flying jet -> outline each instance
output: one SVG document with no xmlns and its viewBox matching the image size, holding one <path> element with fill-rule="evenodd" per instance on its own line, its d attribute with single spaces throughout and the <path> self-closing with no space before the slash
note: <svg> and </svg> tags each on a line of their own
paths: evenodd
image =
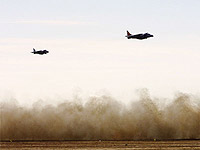
<svg viewBox="0 0 200 150">
<path fill-rule="evenodd" d="M 136 34 L 134 35 L 129 33 L 129 31 L 127 31 L 127 35 L 124 37 L 127 37 L 129 39 L 134 38 L 132 39 L 137 39 L 141 40 L 149 38 L 154 36 L 148 33 L 140 34 Z"/>
<path fill-rule="evenodd" d="M 36 51 L 33 47 L 33 52 L 30 53 L 42 55 L 45 54 L 49 53 L 49 51 L 45 50 L 40 50 Z"/>
</svg>

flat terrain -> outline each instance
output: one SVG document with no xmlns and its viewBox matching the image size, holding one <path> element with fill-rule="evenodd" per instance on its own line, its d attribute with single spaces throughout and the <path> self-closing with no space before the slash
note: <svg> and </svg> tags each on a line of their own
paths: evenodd
<svg viewBox="0 0 200 150">
<path fill-rule="evenodd" d="M 159 149 L 168 150 L 192 150 L 190 149 L 196 150 L 200 150 L 200 140 L 178 140 L 176 141 L 26 141 L 0 142 L 0 148 L 1 150 L 10 149 L 15 150 L 13 149 L 22 150 L 36 150 L 53 149 L 55 150 L 60 149 L 73 150 L 71 149 L 80 150 L 92 150 L 99 149 L 97 150 L 103 149 L 116 150 L 131 150 L 129 149 L 136 150 L 144 150 L 142 149 L 149 150 L 161 150 Z"/>
</svg>

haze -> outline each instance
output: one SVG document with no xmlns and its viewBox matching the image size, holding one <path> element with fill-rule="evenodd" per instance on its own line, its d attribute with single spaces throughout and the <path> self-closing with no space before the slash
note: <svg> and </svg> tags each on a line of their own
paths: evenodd
<svg viewBox="0 0 200 150">
<path fill-rule="evenodd" d="M 103 0 L 99 1 L 91 0 L 45 0 L 41 1 L 37 0 L 1 0 L 0 11 L 1 18 L 0 23 L 0 92 L 1 98 L 12 94 L 19 102 L 28 104 L 38 98 L 59 96 L 63 97 L 72 95 L 78 91 L 88 95 L 106 91 L 118 99 L 126 101 L 133 98 L 135 89 L 147 88 L 153 96 L 171 97 L 178 91 L 186 93 L 199 94 L 200 84 L 200 28 L 200 9 L 200 1 L 196 0 L 186 0 L 178 1 L 164 0 L 166 1 L 156 0 L 152 1 L 146 0 L 117 0 Z M 132 33 L 141 33 L 148 32 L 154 34 L 153 38 L 141 41 L 137 40 L 127 40 L 125 37 L 127 29 Z M 50 53 L 44 56 L 34 55 L 30 53 L 33 47 L 37 49 L 47 49 Z M 56 102 L 55 98 L 52 102 Z"/>
</svg>

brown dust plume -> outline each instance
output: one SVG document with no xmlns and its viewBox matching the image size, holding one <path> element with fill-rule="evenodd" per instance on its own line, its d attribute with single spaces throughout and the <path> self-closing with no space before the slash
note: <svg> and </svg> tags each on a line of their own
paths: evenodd
<svg viewBox="0 0 200 150">
<path fill-rule="evenodd" d="M 84 103 L 73 100 L 75 102 L 67 101 L 56 106 L 49 105 L 41 106 L 39 102 L 35 103 L 32 108 L 21 107 L 14 103 L 10 103 L 2 102 L 0 106 L 1 107 L 0 124 L 0 140 L 100 140 L 129 140 L 168 139 L 200 139 L 200 98 L 192 95 L 183 94 L 179 94 L 174 98 L 172 102 L 161 107 L 156 102 L 162 101 L 162 99 L 157 99 L 151 98 L 147 92 L 143 92 L 140 96 L 140 100 L 132 103 L 128 106 L 127 106 L 110 96 L 105 95 L 100 97 L 91 97 Z"/>
</svg>

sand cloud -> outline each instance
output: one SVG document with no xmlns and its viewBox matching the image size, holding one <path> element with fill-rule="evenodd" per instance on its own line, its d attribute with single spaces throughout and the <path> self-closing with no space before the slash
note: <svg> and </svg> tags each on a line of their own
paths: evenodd
<svg viewBox="0 0 200 150">
<path fill-rule="evenodd" d="M 91 97 L 84 103 L 75 98 L 73 101 L 66 101 L 55 106 L 49 105 L 44 105 L 39 102 L 34 103 L 32 108 L 20 107 L 17 103 L 1 102 L 1 122 L 0 126 L 1 140 L 81 140 L 96 140 L 100 139 L 105 140 L 127 140 L 150 139 L 196 139 L 200 138 L 200 109 L 199 98 L 191 95 L 183 94 L 178 94 L 171 103 L 161 108 L 155 103 L 155 99 L 151 98 L 146 91 L 143 91 L 140 96 L 140 101 L 132 102 L 128 107 L 111 96 L 103 95 L 99 97 L 95 96 Z"/>
</svg>

